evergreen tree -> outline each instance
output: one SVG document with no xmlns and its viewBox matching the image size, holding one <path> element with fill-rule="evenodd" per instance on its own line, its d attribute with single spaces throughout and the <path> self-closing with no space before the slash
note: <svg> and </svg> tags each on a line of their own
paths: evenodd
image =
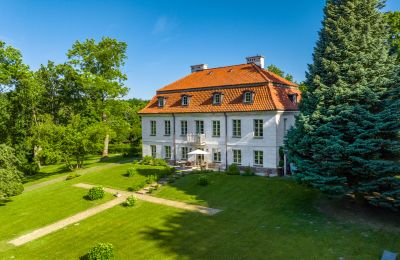
<svg viewBox="0 0 400 260">
<path fill-rule="evenodd" d="M 400 171 L 400 166 L 396 159 L 398 142 L 389 126 L 399 119 L 387 116 L 388 112 L 387 95 L 392 84 L 394 65 L 394 58 L 389 55 L 387 22 L 379 11 L 383 6 L 383 2 L 378 0 L 328 0 L 324 12 L 325 16 L 313 57 L 313 64 L 309 66 L 306 82 L 306 87 L 300 107 L 300 114 L 297 119 L 295 128 L 288 132 L 286 143 L 289 159 L 298 167 L 296 176 L 299 181 L 310 185 L 332 195 L 340 196 L 351 194 L 361 198 L 374 198 L 380 191 L 380 184 L 392 185 Z"/>
</svg>

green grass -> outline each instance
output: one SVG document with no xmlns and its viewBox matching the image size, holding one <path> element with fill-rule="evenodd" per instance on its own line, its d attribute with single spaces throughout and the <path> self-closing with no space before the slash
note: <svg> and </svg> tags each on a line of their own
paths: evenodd
<svg viewBox="0 0 400 260">
<path fill-rule="evenodd" d="M 59 164 L 42 166 L 42 167 L 39 173 L 34 175 L 24 177 L 23 182 L 25 187 L 35 184 L 53 179 L 62 176 L 67 176 L 71 171 L 67 169 L 65 164 L 61 163 Z M 95 155 L 89 157 L 85 160 L 83 169 L 78 170 L 74 171 L 78 173 L 81 171 L 84 171 L 93 167 L 99 166 L 106 165 L 110 163 L 115 163 L 130 160 L 134 160 L 129 158 L 123 157 L 118 154 L 109 155 L 109 159 L 106 161 L 101 161 L 101 156 Z"/>
<path fill-rule="evenodd" d="M 115 249 L 116 259 L 305 259 L 337 259 L 341 257 L 348 259 L 378 259 L 384 249 L 400 252 L 400 224 L 383 223 L 386 228 L 380 228 L 363 223 L 351 222 L 345 219 L 335 218 L 323 212 L 318 211 L 315 206 L 324 199 L 316 192 L 300 186 L 288 179 L 233 176 L 212 173 L 210 177 L 211 184 L 205 187 L 197 185 L 198 175 L 189 175 L 155 192 L 155 196 L 202 204 L 224 210 L 215 216 L 209 216 L 139 201 L 136 206 L 129 208 L 118 206 L 82 221 L 79 226 L 71 226 L 17 248 L 8 248 L 0 253 L 0 259 L 7 259 L 13 256 L 17 259 L 76 259 L 84 254 L 97 242 L 111 242 Z M 124 165 L 102 173 L 91 173 L 76 179 L 84 177 L 108 186 L 127 187 L 122 181 L 131 178 L 119 179 L 125 170 Z M 16 221 L 9 218 L 3 221 Z"/>
</svg>

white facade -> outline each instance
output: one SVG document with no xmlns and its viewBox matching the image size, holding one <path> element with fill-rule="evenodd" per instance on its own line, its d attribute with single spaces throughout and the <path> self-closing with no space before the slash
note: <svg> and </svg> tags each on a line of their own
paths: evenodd
<svg viewBox="0 0 400 260">
<path fill-rule="evenodd" d="M 161 158 L 173 161 L 179 161 L 186 160 L 186 156 L 182 154 L 186 146 L 188 152 L 201 148 L 211 154 L 204 157 L 208 163 L 213 163 L 224 170 L 226 166 L 234 163 L 234 150 L 240 150 L 241 159 L 240 166 L 250 166 L 265 172 L 265 170 L 276 170 L 279 162 L 279 149 L 283 144 L 285 129 L 287 130 L 294 125 L 296 112 L 272 111 L 261 111 L 259 112 L 210 113 L 155 114 L 142 115 L 142 128 L 143 156 L 152 156 L 152 148 L 157 158 Z M 204 134 L 200 134 L 198 138 L 205 138 L 200 142 L 193 142 L 193 138 L 189 140 L 186 134 L 197 136 L 196 120 L 204 123 Z M 240 127 L 236 126 L 236 130 L 240 132 L 240 136 L 234 136 L 233 125 L 234 120 L 240 120 Z M 255 136 L 255 123 L 261 125 L 262 121 L 262 132 L 258 127 L 258 132 L 262 137 Z M 187 134 L 181 129 L 181 121 L 187 121 Z M 213 124 L 215 124 L 215 129 L 219 127 L 219 136 L 213 136 Z M 220 151 L 220 161 L 218 155 L 213 154 Z M 170 158 L 168 158 L 169 149 L 171 154 Z M 170 131 L 165 129 L 170 125 Z M 213 123 L 213 121 L 219 121 L 219 123 Z M 170 123 L 165 123 L 165 121 L 170 121 Z M 197 123 L 199 127 L 201 123 Z M 235 152 L 237 156 L 239 152 Z"/>
</svg>

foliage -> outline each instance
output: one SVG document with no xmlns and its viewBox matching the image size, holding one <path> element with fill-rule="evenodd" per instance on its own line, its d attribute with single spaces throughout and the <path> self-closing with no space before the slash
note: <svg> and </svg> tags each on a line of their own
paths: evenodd
<svg viewBox="0 0 400 260">
<path fill-rule="evenodd" d="M 80 174 L 76 173 L 71 173 L 67 175 L 66 180 L 70 180 L 81 176 Z"/>
<path fill-rule="evenodd" d="M 253 170 L 250 166 L 246 166 L 244 169 L 244 172 L 241 174 L 244 176 L 254 176 L 255 174 Z"/>
<path fill-rule="evenodd" d="M 233 164 L 229 165 L 229 166 L 226 173 L 229 175 L 240 175 L 240 170 L 237 164 Z"/>
<path fill-rule="evenodd" d="M 209 183 L 209 179 L 207 175 L 202 174 L 202 175 L 199 176 L 198 180 L 198 184 L 202 186 L 207 186 Z"/>
<path fill-rule="evenodd" d="M 85 259 L 90 260 L 105 260 L 112 259 L 114 256 L 114 248 L 112 244 L 108 243 L 97 243 L 95 246 L 90 249 L 85 258 Z"/>
<path fill-rule="evenodd" d="M 142 158 L 141 164 L 145 165 L 158 166 L 168 166 L 168 164 L 163 159 L 159 158 L 154 158 L 150 156 L 146 156 Z"/>
<path fill-rule="evenodd" d="M 397 62 L 399 65 L 400 61 L 400 11 L 397 11 L 393 12 L 388 12 L 384 15 L 389 25 L 390 33 L 390 38 L 389 36 L 391 47 L 392 47 L 391 52 L 397 55 Z"/>
<path fill-rule="evenodd" d="M 322 29 L 314 52 L 313 63 L 309 68 L 306 81 L 307 89 L 303 94 L 300 108 L 301 112 L 296 121 L 295 128 L 288 132 L 286 143 L 290 161 L 297 166 L 296 179 L 333 196 L 344 196 L 351 193 L 358 197 L 374 197 L 373 193 L 390 192 L 390 187 L 397 187 L 395 177 L 400 172 L 398 135 L 400 127 L 398 122 L 399 114 L 399 103 L 391 107 L 388 101 L 389 89 L 398 90 L 400 84 L 393 84 L 394 59 L 389 54 L 387 26 L 382 13 L 378 10 L 381 6 L 381 1 L 376 0 L 364 1 L 360 0 L 348 1 L 339 1 L 329 0 L 325 9 L 325 16 Z"/>
<path fill-rule="evenodd" d="M 126 207 L 131 207 L 135 205 L 137 200 L 138 199 L 134 196 L 132 195 L 128 197 L 127 197 L 126 201 L 122 204 Z"/>
<path fill-rule="evenodd" d="M 105 193 L 102 187 L 98 186 L 99 187 L 94 187 L 90 188 L 86 197 L 89 200 L 98 200 L 103 198 L 105 194 Z"/>
<path fill-rule="evenodd" d="M 142 181 L 144 182 L 136 183 L 127 189 L 130 191 L 135 192 L 142 190 L 147 184 L 147 182 L 146 181 Z"/>
<path fill-rule="evenodd" d="M 20 194 L 23 190 L 23 186 L 21 182 L 22 172 L 18 169 L 20 169 L 20 162 L 15 155 L 14 149 L 4 144 L 0 144 L 0 199 Z"/>
<path fill-rule="evenodd" d="M 132 177 L 136 175 L 136 169 L 135 168 L 131 168 L 127 170 L 127 174 L 125 174 L 129 177 Z"/>
<path fill-rule="evenodd" d="M 292 82 L 294 82 L 294 77 L 290 74 L 286 73 L 285 75 L 285 72 L 275 65 L 273 64 L 272 64 L 267 67 L 267 70 L 276 74 L 279 76 L 284 78 Z"/>
<path fill-rule="evenodd" d="M 151 184 L 157 181 L 158 178 L 157 175 L 148 175 L 146 181 L 147 184 Z"/>
</svg>

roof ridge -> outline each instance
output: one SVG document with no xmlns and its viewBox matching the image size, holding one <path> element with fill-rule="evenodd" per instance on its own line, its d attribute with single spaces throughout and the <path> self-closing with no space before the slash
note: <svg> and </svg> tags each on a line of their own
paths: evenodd
<svg viewBox="0 0 400 260">
<path fill-rule="evenodd" d="M 272 74 L 275 77 L 283 81 L 286 81 L 292 84 L 293 85 L 287 84 L 287 85 L 295 87 L 298 87 L 298 84 L 295 83 L 271 71 L 266 69 L 263 69 L 263 73 L 268 73 Z"/>
<path fill-rule="evenodd" d="M 251 65 L 247 63 L 240 63 L 242 64 L 229 65 L 217 67 L 209 68 L 202 70 L 194 72 L 194 73 L 203 71 L 215 69 L 219 69 L 223 68 L 232 67 L 246 65 Z"/>
<path fill-rule="evenodd" d="M 263 72 L 262 69 L 263 71 L 263 69 L 254 63 L 251 63 L 251 66 L 252 64 L 255 69 L 256 67 L 256 69 L 263 77 L 264 78 L 265 78 L 268 83 L 273 81 L 267 77 Z"/>
</svg>

